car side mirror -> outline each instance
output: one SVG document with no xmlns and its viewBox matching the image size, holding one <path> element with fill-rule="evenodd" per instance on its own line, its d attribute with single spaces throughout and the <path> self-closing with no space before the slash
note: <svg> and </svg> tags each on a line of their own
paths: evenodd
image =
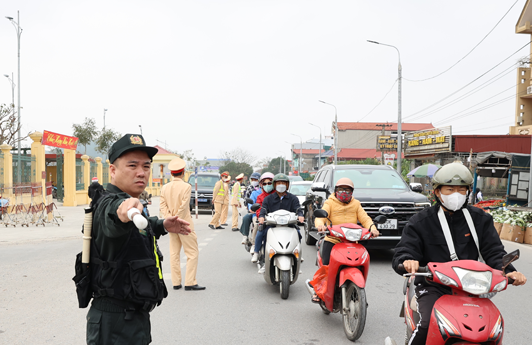
<svg viewBox="0 0 532 345">
<path fill-rule="evenodd" d="M 502 261 L 502 271 L 504 272 L 507 267 L 508 266 L 513 262 L 519 259 L 520 253 L 519 249 L 516 250 L 503 256 Z"/>
<path fill-rule="evenodd" d="M 316 218 L 328 218 L 328 212 L 322 209 L 318 209 L 313 212 L 315 213 L 313 213 Z"/>
<path fill-rule="evenodd" d="M 251 211 L 255 212 L 261 208 L 261 204 L 257 203 L 256 203 L 252 205 L 250 209 L 251 209 Z"/>
<path fill-rule="evenodd" d="M 415 192 L 419 193 L 423 192 L 423 187 L 419 185 L 410 185 L 411 190 Z"/>
<path fill-rule="evenodd" d="M 311 185 L 311 190 L 314 192 L 327 192 L 328 190 L 327 186 L 326 186 L 325 182 L 316 182 Z"/>
<path fill-rule="evenodd" d="M 374 223 L 378 224 L 382 224 L 386 223 L 387 219 L 386 216 L 382 215 L 378 215 L 376 218 L 375 216 Z"/>
</svg>

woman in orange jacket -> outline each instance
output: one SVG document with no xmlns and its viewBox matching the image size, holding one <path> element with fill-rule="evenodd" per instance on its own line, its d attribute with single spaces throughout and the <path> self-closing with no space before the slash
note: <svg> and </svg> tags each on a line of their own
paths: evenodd
<svg viewBox="0 0 532 345">
<path fill-rule="evenodd" d="M 367 214 L 362 207 L 360 202 L 352 196 L 354 185 L 352 181 L 348 178 L 341 178 L 336 183 L 334 193 L 325 202 L 322 209 L 328 212 L 328 217 L 333 225 L 348 223 L 355 223 L 360 222 L 363 227 L 371 230 L 373 237 L 379 237 L 379 232 L 375 227 L 371 228 L 373 221 Z M 334 245 L 340 241 L 334 237 L 326 236 L 322 244 L 322 260 L 324 266 L 329 264 L 331 251 Z M 315 225 L 319 232 L 324 232 L 328 229 L 325 224 L 326 218 L 315 218 Z M 315 295 L 313 298 L 313 302 L 319 303 L 319 298 Z"/>
</svg>

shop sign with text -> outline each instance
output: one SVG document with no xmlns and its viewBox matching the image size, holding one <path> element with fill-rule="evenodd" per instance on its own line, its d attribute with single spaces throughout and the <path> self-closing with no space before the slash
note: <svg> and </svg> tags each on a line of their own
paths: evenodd
<svg viewBox="0 0 532 345">
<path fill-rule="evenodd" d="M 62 148 L 67 149 L 76 150 L 79 138 L 75 137 L 64 135 L 44 130 L 42 140 L 42 144 L 44 145 Z"/>
<path fill-rule="evenodd" d="M 407 132 L 405 135 L 405 155 L 411 155 L 430 154 L 446 152 L 451 152 L 451 144 L 452 140 L 451 131 L 451 126 L 446 126 L 448 127 L 434 128 L 429 130 L 425 130 L 412 132 Z"/>
<path fill-rule="evenodd" d="M 381 136 L 377 136 L 377 143 L 376 150 L 379 151 L 384 152 L 393 151 L 397 151 L 397 138 L 396 136 L 384 135 L 379 135 Z"/>
</svg>

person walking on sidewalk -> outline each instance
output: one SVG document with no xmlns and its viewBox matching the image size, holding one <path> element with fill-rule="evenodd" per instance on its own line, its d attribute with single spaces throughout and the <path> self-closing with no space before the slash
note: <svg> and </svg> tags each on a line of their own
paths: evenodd
<svg viewBox="0 0 532 345">
<path fill-rule="evenodd" d="M 224 185 L 225 195 L 222 206 L 222 209 L 220 222 L 222 226 L 227 226 L 228 224 L 227 223 L 228 211 L 230 200 L 230 185 L 231 177 L 229 174 L 224 180 Z"/>
<path fill-rule="evenodd" d="M 238 209 L 241 205 L 240 206 L 241 192 L 241 183 L 244 177 L 244 176 L 243 172 L 236 177 L 236 183 L 233 185 L 232 192 L 231 207 L 232 205 L 232 231 L 239 231 L 238 225 L 238 221 L 239 213 Z"/>
<path fill-rule="evenodd" d="M 215 213 L 209 225 L 210 229 L 224 229 L 220 225 L 221 218 L 223 205 L 225 197 L 226 191 L 224 180 L 228 175 L 228 172 L 222 172 L 221 176 L 219 181 L 217 181 L 213 189 L 213 200 L 212 200 L 215 209 Z"/>
<path fill-rule="evenodd" d="M 174 291 L 182 288 L 181 278 L 180 254 L 182 246 L 187 258 L 186 265 L 185 290 L 204 290 L 205 288 L 197 284 L 196 277 L 199 253 L 196 232 L 195 234 L 192 218 L 190 212 L 191 185 L 183 180 L 186 164 L 184 160 L 180 158 L 175 158 L 167 165 L 173 177 L 173 181 L 164 185 L 161 190 L 160 205 L 160 209 L 163 217 L 176 216 L 190 223 L 191 233 L 186 236 L 178 234 L 169 234 L 170 238 L 170 243 L 169 247 L 170 251 L 171 277 Z"/>
</svg>

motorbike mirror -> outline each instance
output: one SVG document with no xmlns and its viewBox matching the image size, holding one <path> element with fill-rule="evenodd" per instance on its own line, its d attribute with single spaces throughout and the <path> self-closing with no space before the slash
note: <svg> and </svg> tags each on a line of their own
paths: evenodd
<svg viewBox="0 0 532 345">
<path fill-rule="evenodd" d="M 249 204 L 253 204 L 253 200 L 250 198 L 246 198 L 245 201 Z"/>
<path fill-rule="evenodd" d="M 149 193 L 148 198 L 151 198 L 152 196 L 152 194 L 150 194 Z"/>
<path fill-rule="evenodd" d="M 520 254 L 520 253 L 519 249 L 516 250 L 503 256 L 502 261 L 502 271 L 504 272 L 507 267 L 508 266 L 519 258 Z"/>
<path fill-rule="evenodd" d="M 374 223 L 378 224 L 382 224 L 386 223 L 387 219 L 386 216 L 382 215 L 378 215 L 376 218 L 375 216 Z"/>
<path fill-rule="evenodd" d="M 251 209 L 251 211 L 255 212 L 261 208 L 261 205 L 258 203 L 256 203 L 252 205 L 250 209 Z"/>
<path fill-rule="evenodd" d="M 328 215 L 327 211 L 326 211 L 322 209 L 318 209 L 314 211 L 314 216 L 318 218 L 327 218 L 328 216 Z"/>
<path fill-rule="evenodd" d="M 303 208 L 304 207 L 305 207 L 310 203 L 313 201 L 310 199 L 308 199 L 306 200 L 302 203 Z"/>
</svg>

